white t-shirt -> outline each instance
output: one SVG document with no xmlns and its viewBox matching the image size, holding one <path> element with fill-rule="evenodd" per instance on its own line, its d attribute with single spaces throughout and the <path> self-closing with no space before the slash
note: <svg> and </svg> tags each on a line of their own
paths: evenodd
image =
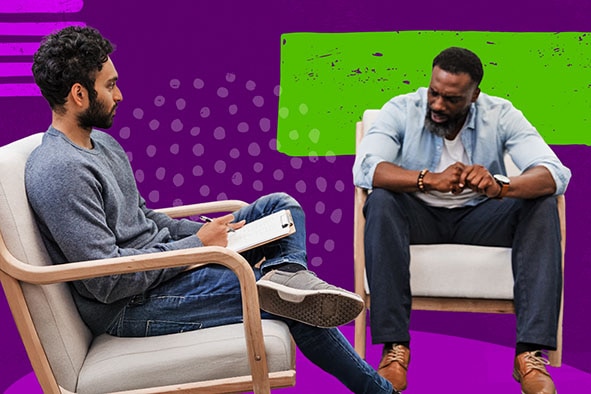
<svg viewBox="0 0 591 394">
<path fill-rule="evenodd" d="M 419 192 L 415 194 L 418 198 L 422 200 L 428 205 L 438 207 L 454 208 L 464 206 L 466 202 L 474 198 L 478 194 L 470 189 L 465 189 L 459 194 L 455 195 L 450 192 L 441 192 L 432 190 L 425 193 Z M 443 150 L 439 164 L 434 172 L 442 172 L 452 164 L 456 162 L 469 163 L 469 159 L 464 146 L 461 141 L 460 135 L 463 131 L 463 129 L 456 136 L 454 140 L 449 140 L 444 138 Z"/>
</svg>

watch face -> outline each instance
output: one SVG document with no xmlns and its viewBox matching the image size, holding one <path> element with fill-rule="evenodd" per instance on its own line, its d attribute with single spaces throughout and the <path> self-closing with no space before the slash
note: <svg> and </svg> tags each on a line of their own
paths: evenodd
<svg viewBox="0 0 591 394">
<path fill-rule="evenodd" d="M 499 182 L 506 184 L 508 184 L 510 183 L 510 179 L 506 176 L 501 174 L 495 174 L 493 177 Z"/>
</svg>

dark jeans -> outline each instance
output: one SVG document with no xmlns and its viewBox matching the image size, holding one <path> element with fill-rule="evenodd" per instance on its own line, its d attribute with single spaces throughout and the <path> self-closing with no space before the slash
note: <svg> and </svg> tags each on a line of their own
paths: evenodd
<svg viewBox="0 0 591 394">
<path fill-rule="evenodd" d="M 514 280 L 514 300 L 517 322 L 517 342 L 537 344 L 544 348 L 556 349 L 556 336 L 562 289 L 560 230 L 556 198 L 551 196 L 528 200 L 506 198 L 501 200 L 489 199 L 476 206 L 451 209 L 431 207 L 409 194 L 392 192 L 382 189 L 374 189 L 369 195 L 363 211 L 366 217 L 365 238 L 365 253 L 367 272 L 371 295 L 370 324 L 374 343 L 405 342 L 410 340 L 409 329 L 411 302 L 409 263 L 410 257 L 409 244 L 455 243 L 492 246 L 512 247 L 512 264 Z"/>
<path fill-rule="evenodd" d="M 109 334 L 119 336 L 146 336 L 161 335 L 242 322 L 242 307 L 239 283 L 234 273 L 222 266 L 211 265 L 183 273 L 147 293 L 134 297 L 109 329 Z M 369 394 L 392 393 L 392 386 L 358 355 L 347 340 L 337 328 L 323 329 L 264 313 L 261 317 L 282 320 L 287 324 L 295 342 L 302 353 L 315 364 L 337 378 L 352 392 Z M 297 202 L 287 194 L 275 193 L 264 197 L 235 213 L 236 222 L 244 219 L 249 222 L 283 209 L 290 209 L 296 228 L 296 233 L 258 248 L 243 253 L 244 258 L 253 265 L 265 258 L 262 269 L 286 262 L 306 265 L 306 237 L 304 212 Z M 261 270 L 253 268 L 257 279 L 261 277 Z"/>
</svg>

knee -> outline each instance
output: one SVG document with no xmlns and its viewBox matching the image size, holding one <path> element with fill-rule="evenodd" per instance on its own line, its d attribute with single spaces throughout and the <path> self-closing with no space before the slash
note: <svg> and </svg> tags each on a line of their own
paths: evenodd
<svg viewBox="0 0 591 394">
<path fill-rule="evenodd" d="M 557 206 L 558 204 L 556 196 L 552 195 L 548 196 L 546 196 L 539 198 L 543 201 L 540 203 L 544 205 L 544 209 L 553 210 L 557 210 Z"/>
<path fill-rule="evenodd" d="M 536 223 L 539 225 L 551 226 L 553 228 L 559 226 L 559 222 L 558 205 L 556 196 L 544 196 L 528 200 L 523 200 L 523 209 L 520 215 L 520 223 Z"/>
<path fill-rule="evenodd" d="M 397 193 L 392 192 L 385 189 L 376 188 L 369 194 L 364 207 L 364 213 L 366 216 L 370 215 L 374 212 L 380 215 L 386 210 L 391 212 L 397 209 L 400 205 L 400 199 L 405 197 L 405 194 Z"/>
<path fill-rule="evenodd" d="M 526 204 L 527 202 L 535 212 L 542 214 L 552 215 L 557 212 L 557 200 L 556 196 L 551 195 L 549 196 L 544 196 L 540 197 L 530 200 L 526 200 Z"/>
<path fill-rule="evenodd" d="M 285 208 L 293 209 L 297 209 L 301 210 L 302 208 L 298 201 L 290 195 L 284 192 L 275 192 L 277 193 L 272 193 L 263 198 L 267 199 L 275 206 Z"/>
</svg>

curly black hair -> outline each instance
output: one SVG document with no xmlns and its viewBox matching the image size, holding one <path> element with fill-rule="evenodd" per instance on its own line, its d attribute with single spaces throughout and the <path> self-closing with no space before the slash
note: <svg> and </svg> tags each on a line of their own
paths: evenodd
<svg viewBox="0 0 591 394">
<path fill-rule="evenodd" d="M 443 70 L 453 74 L 465 73 L 469 74 L 473 82 L 478 86 L 482 80 L 484 72 L 481 61 L 477 55 L 468 49 L 456 47 L 451 47 L 444 50 L 435 57 L 433 61 L 433 69 L 436 65 Z"/>
<path fill-rule="evenodd" d="M 96 73 L 100 71 L 115 47 L 95 29 L 90 27 L 70 26 L 45 37 L 35 55 L 32 67 L 33 75 L 36 83 L 39 87 L 43 96 L 48 102 L 53 111 L 62 112 L 66 99 L 71 88 L 75 83 L 80 83 L 88 92 L 91 100 L 95 99 L 97 94 L 94 87 Z"/>
</svg>

